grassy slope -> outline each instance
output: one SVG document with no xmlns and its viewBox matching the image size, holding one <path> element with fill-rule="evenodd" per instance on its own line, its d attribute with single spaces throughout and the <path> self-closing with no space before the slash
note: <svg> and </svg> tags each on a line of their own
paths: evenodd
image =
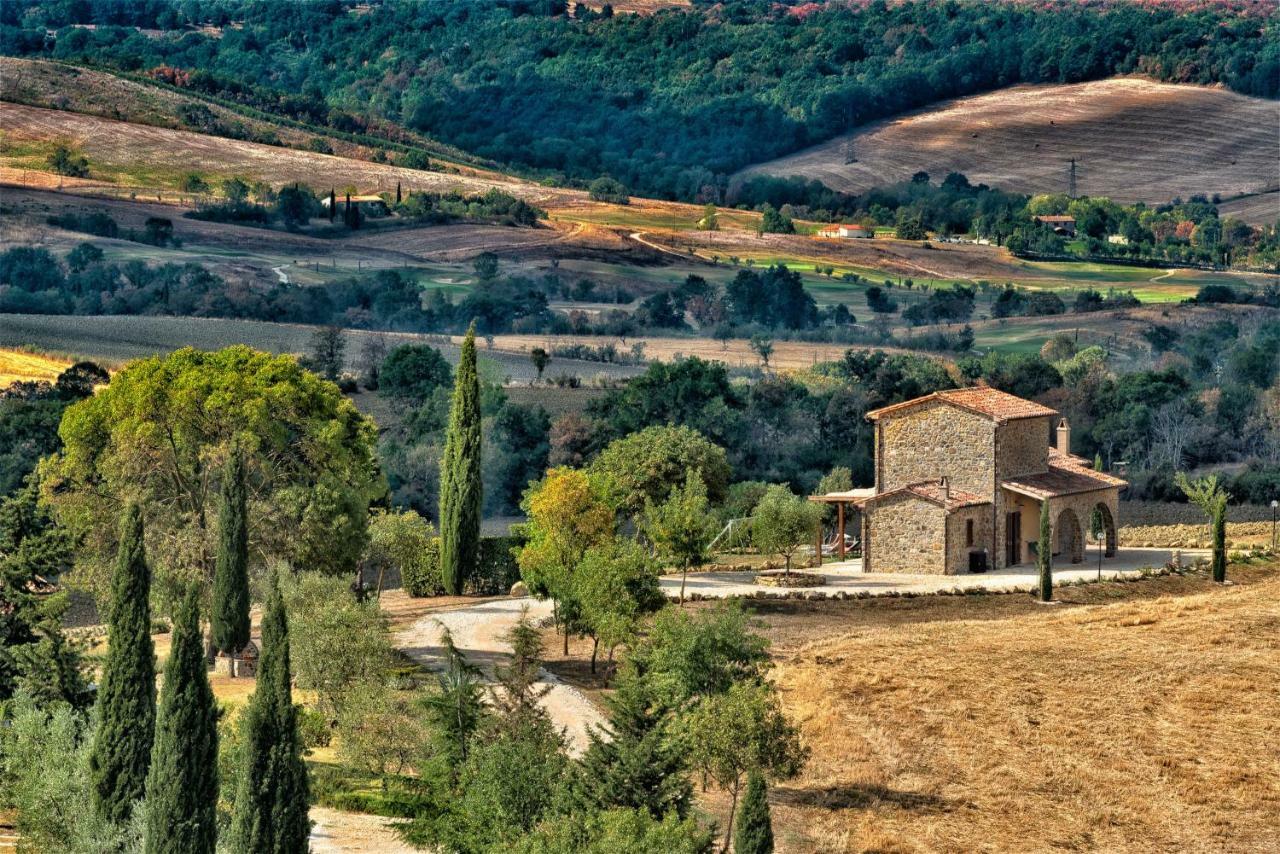
<svg viewBox="0 0 1280 854">
<path fill-rule="evenodd" d="M 52 381 L 71 363 L 67 360 L 16 349 L 0 349 L 0 389 L 15 382 L 22 381 Z"/>
</svg>

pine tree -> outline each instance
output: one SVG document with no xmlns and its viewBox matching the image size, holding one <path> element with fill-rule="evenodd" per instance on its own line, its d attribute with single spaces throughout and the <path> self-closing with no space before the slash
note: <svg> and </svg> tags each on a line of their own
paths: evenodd
<svg viewBox="0 0 1280 854">
<path fill-rule="evenodd" d="M 462 345 L 460 362 L 457 370 L 444 452 L 440 468 L 440 556 L 443 585 L 448 593 L 458 596 L 475 569 L 478 552 L 482 496 L 481 473 L 481 420 L 479 383 L 476 365 L 475 326 L 473 321 Z"/>
<path fill-rule="evenodd" d="M 616 691 L 606 701 L 610 710 L 606 733 L 592 729 L 589 733 L 590 743 L 581 760 L 581 791 L 586 805 L 593 809 L 632 808 L 647 810 L 656 820 L 673 811 L 683 819 L 688 813 L 692 792 L 682 749 L 670 736 L 670 717 L 666 710 L 653 702 L 650 692 L 642 679 L 629 672 L 619 678 Z"/>
<path fill-rule="evenodd" d="M 145 854 L 212 854 L 216 848 L 216 805 L 218 793 L 217 709 L 207 673 L 200 630 L 198 589 L 194 586 L 188 591 L 175 622 L 171 652 L 166 666 L 146 793 Z"/>
<path fill-rule="evenodd" d="M 213 587 L 212 636 L 215 649 L 231 656 L 231 676 L 235 676 L 235 656 L 250 640 L 248 565 L 247 492 L 243 454 L 237 446 L 232 450 L 225 467 L 222 481 L 219 514 L 219 541 Z"/>
<path fill-rule="evenodd" d="M 262 643 L 257 686 L 244 713 L 240 778 L 231 830 L 230 850 L 239 854 L 305 854 L 308 849 L 308 784 L 297 723 L 297 712 L 292 700 L 287 617 L 277 581 L 273 575 L 262 619 Z"/>
<path fill-rule="evenodd" d="M 1041 505 L 1039 540 L 1037 544 L 1037 565 L 1039 573 L 1039 597 L 1041 602 L 1050 602 L 1052 598 L 1052 581 L 1051 554 L 1052 550 L 1050 513 L 1047 501 L 1043 501 Z"/>
<path fill-rule="evenodd" d="M 135 802 L 143 797 L 151 755 L 156 715 L 154 658 L 149 601 L 151 581 L 143 544 L 143 525 L 140 507 L 131 504 L 124 513 L 116 567 L 113 575 L 107 658 L 103 668 L 99 700 L 99 722 L 89 760 L 95 810 L 106 820 L 120 824 L 129 818 Z"/>
<path fill-rule="evenodd" d="M 759 772 L 752 772 L 749 776 L 748 783 L 735 829 L 734 840 L 734 854 L 772 854 L 774 847 L 773 834 L 765 780 Z"/>
</svg>

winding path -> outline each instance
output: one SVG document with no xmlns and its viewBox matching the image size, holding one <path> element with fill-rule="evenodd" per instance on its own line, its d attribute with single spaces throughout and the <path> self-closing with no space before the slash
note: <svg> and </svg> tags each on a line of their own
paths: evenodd
<svg viewBox="0 0 1280 854">
<path fill-rule="evenodd" d="M 442 630 L 448 628 L 456 646 L 492 680 L 494 664 L 502 664 L 511 648 L 502 639 L 518 621 L 525 608 L 535 622 L 551 615 L 551 602 L 526 598 L 495 600 L 434 613 L 421 618 L 394 636 L 395 647 L 430 669 L 439 669 L 443 663 Z M 586 749 L 588 727 L 603 725 L 603 715 L 581 692 L 544 670 L 538 683 L 548 689 L 542 701 L 554 725 L 564 731 L 570 752 L 576 756 Z"/>
</svg>

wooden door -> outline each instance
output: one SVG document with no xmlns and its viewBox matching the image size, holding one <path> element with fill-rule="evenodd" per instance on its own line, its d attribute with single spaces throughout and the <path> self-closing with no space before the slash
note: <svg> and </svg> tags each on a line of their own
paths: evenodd
<svg viewBox="0 0 1280 854">
<path fill-rule="evenodd" d="M 1021 512 L 1009 512 L 1006 517 L 1006 566 L 1018 565 L 1021 561 Z"/>
</svg>

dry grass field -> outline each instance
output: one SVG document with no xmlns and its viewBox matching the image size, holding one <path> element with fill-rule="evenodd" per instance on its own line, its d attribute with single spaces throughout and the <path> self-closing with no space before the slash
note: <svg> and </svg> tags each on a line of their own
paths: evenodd
<svg viewBox="0 0 1280 854">
<path fill-rule="evenodd" d="M 24 381 L 53 381 L 70 363 L 70 361 L 16 349 L 0 349 L 0 390 L 15 382 Z"/>
<path fill-rule="evenodd" d="M 787 632 L 775 622 L 778 683 L 813 755 L 802 777 L 773 790 L 774 820 L 782 851 L 862 852 L 985 851 L 1118 851 L 1275 852 L 1280 846 L 1280 698 L 1280 580 L 1272 570 L 1256 582 L 1220 589 L 1201 579 L 1167 579 L 1064 590 L 1065 605 L 1039 608 L 1026 597 L 956 597 L 945 603 L 901 602 L 857 610 L 823 634 Z M 1165 583 L 1180 594 L 1141 599 L 1141 587 Z M 1108 595 L 1127 598 L 1113 604 L 1083 604 Z M 1237 578 L 1254 580 L 1259 575 L 1232 567 Z"/>
<path fill-rule="evenodd" d="M 1121 78 L 1072 85 L 1020 86 L 956 101 L 868 126 L 852 135 L 856 163 L 845 163 L 847 138 L 838 138 L 807 150 L 744 171 L 817 178 L 835 189 L 859 192 L 927 170 L 938 181 L 951 170 L 1004 190 L 1031 193 L 1067 191 L 1069 158 L 1079 159 L 1078 192 L 1123 201 L 1165 202 L 1176 196 L 1255 193 L 1280 188 L 1275 146 L 1280 104 L 1211 88 Z"/>
</svg>

